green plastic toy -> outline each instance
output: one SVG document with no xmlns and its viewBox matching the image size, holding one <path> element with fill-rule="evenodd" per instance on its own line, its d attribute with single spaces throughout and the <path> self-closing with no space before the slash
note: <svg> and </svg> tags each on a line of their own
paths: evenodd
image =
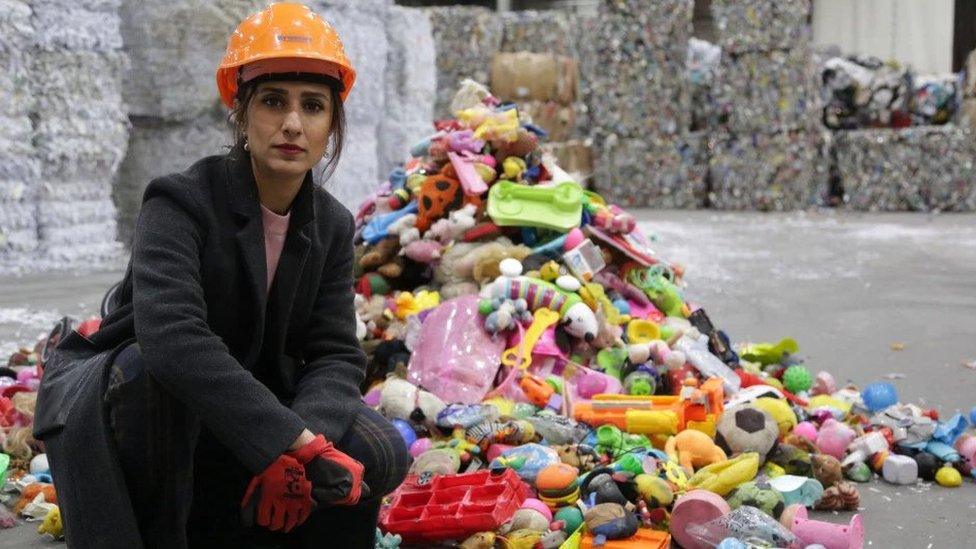
<svg viewBox="0 0 976 549">
<path fill-rule="evenodd" d="M 0 486 L 5 485 L 10 459 L 9 455 L 0 452 Z"/>
<path fill-rule="evenodd" d="M 793 393 L 800 393 L 809 390 L 813 384 L 813 378 L 811 372 L 805 367 L 801 365 L 793 365 L 786 369 L 783 375 L 782 379 L 784 387 L 789 391 Z"/>
<path fill-rule="evenodd" d="M 584 192 L 578 184 L 571 182 L 564 182 L 552 187 L 531 186 L 518 184 L 507 180 L 503 180 L 494 184 L 489 191 L 487 207 L 488 214 L 498 226 L 536 227 L 547 228 L 565 232 L 580 226 Z"/>
<path fill-rule="evenodd" d="M 642 290 L 660 311 L 671 317 L 682 317 L 683 302 L 680 293 L 677 288 L 668 277 L 668 267 L 658 264 L 645 269 L 632 269 L 627 276 L 629 282 Z"/>
<path fill-rule="evenodd" d="M 758 343 L 745 346 L 740 353 L 740 357 L 750 362 L 758 362 L 764 366 L 781 363 L 785 354 L 796 354 L 799 349 L 798 343 L 793 338 L 785 338 L 776 344 L 766 343 Z"/>
</svg>

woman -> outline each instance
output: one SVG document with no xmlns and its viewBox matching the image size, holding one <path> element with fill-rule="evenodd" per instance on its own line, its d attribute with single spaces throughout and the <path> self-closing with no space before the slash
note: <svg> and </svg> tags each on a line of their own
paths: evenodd
<svg viewBox="0 0 976 549">
<path fill-rule="evenodd" d="M 366 361 L 356 339 L 352 284 L 354 218 L 335 198 L 313 184 L 311 169 L 328 153 L 328 168 L 334 167 L 342 148 L 345 102 L 356 76 L 331 25 L 303 5 L 276 3 L 240 23 L 216 76 L 222 101 L 232 108 L 239 139 L 229 154 L 204 158 L 182 173 L 155 179 L 145 191 L 128 270 L 115 298 L 116 307 L 90 341 L 68 338 L 56 351 L 41 388 L 38 435 L 45 439 L 61 501 L 68 543 L 77 547 L 139 546 L 176 547 L 191 545 L 372 547 L 380 498 L 394 489 L 404 477 L 409 460 L 403 440 L 389 422 L 361 403 L 359 389 Z M 104 375 L 77 374 L 102 367 Z M 71 375 L 83 378 L 64 390 Z"/>
</svg>

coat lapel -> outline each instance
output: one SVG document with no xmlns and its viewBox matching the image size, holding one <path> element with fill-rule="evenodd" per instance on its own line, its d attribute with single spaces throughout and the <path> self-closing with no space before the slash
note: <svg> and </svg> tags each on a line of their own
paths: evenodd
<svg viewBox="0 0 976 549">
<path fill-rule="evenodd" d="M 259 356 L 264 340 L 266 321 L 271 320 L 278 336 L 286 328 L 299 282 L 312 242 L 307 234 L 309 222 L 314 218 L 314 192 L 311 172 L 307 173 L 301 188 L 292 205 L 288 231 L 270 294 L 274 296 L 273 319 L 266 318 L 268 299 L 266 290 L 268 277 L 264 244 L 264 232 L 258 192 L 251 165 L 250 154 L 239 147 L 229 153 L 227 188 L 231 208 L 236 215 L 239 226 L 236 236 L 237 245 L 248 275 L 251 298 L 256 305 L 255 331 L 247 357 L 246 364 L 252 364 Z"/>
</svg>

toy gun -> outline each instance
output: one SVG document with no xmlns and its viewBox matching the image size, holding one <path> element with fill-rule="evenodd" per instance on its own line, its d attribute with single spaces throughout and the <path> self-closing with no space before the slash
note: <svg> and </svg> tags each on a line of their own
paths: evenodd
<svg viewBox="0 0 976 549">
<path fill-rule="evenodd" d="M 588 403 L 577 403 L 573 410 L 573 418 L 591 425 L 613 425 L 629 433 L 651 435 L 673 435 L 685 429 L 695 429 L 710 435 L 714 434 L 717 422 L 723 410 L 724 393 L 721 378 L 709 378 L 700 388 L 686 387 L 678 396 L 639 396 L 612 394 L 598 394 Z"/>
</svg>

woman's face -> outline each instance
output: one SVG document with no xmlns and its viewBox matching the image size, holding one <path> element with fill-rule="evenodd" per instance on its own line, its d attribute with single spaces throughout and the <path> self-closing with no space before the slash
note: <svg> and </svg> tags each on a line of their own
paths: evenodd
<svg viewBox="0 0 976 549">
<path fill-rule="evenodd" d="M 282 178 L 301 177 L 321 160 L 327 149 L 332 123 L 332 91 L 326 84 L 282 81 L 273 81 L 259 84 L 248 106 L 246 135 L 252 159 L 263 172 Z"/>
</svg>

